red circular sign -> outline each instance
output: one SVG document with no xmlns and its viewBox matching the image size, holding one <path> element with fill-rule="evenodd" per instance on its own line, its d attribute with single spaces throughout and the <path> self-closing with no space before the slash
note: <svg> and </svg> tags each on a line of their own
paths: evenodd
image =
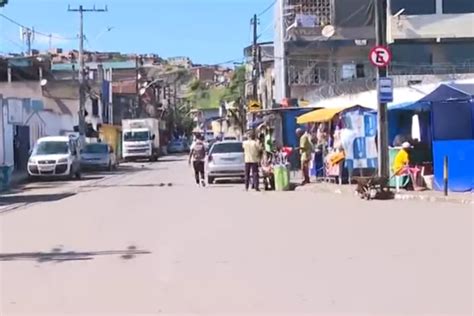
<svg viewBox="0 0 474 316">
<path fill-rule="evenodd" d="M 392 59 L 392 55 L 390 50 L 387 47 L 383 46 L 376 46 L 371 49 L 371 50 L 369 54 L 369 59 L 374 66 L 379 67 L 385 67 L 389 65 Z"/>
</svg>

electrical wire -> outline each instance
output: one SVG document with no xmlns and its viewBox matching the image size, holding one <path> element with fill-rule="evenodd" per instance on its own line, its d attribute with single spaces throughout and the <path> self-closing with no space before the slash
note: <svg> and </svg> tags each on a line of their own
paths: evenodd
<svg viewBox="0 0 474 316">
<path fill-rule="evenodd" d="M 25 29 L 30 30 L 36 34 L 44 36 L 48 38 L 51 38 L 63 40 L 71 40 L 78 39 L 78 36 L 72 37 L 65 37 L 48 34 L 47 33 L 38 31 L 24 25 L 5 15 L 1 13 L 0 12 L 0 17 L 1 17 L 10 22 L 13 24 L 14 24 Z"/>
<path fill-rule="evenodd" d="M 265 9 L 257 15 L 259 17 L 265 14 L 266 13 L 276 4 L 277 0 L 274 1 Z"/>
</svg>

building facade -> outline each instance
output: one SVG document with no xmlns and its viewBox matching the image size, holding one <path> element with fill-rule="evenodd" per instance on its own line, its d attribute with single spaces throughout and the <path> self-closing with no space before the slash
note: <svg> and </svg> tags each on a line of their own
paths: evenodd
<svg viewBox="0 0 474 316">
<path fill-rule="evenodd" d="M 275 11 L 275 97 L 278 102 L 286 98 L 310 100 L 314 102 L 343 95 L 351 95 L 374 89 L 376 70 L 368 60 L 369 51 L 375 44 L 375 9 L 373 0 L 278 0 Z M 415 83 L 432 82 L 448 76 L 455 78 L 473 73 L 474 29 L 473 5 L 474 1 L 468 0 L 451 1 L 447 0 L 391 0 L 387 16 L 387 34 L 393 55 L 393 60 L 389 68 L 389 75 L 393 77 L 400 76 L 401 80 L 396 80 L 397 84 L 404 86 Z"/>
</svg>

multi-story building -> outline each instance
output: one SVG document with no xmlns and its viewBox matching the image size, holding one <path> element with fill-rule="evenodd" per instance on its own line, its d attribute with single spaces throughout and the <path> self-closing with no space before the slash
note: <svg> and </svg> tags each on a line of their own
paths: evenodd
<svg viewBox="0 0 474 316">
<path fill-rule="evenodd" d="M 375 69 L 368 60 L 369 51 L 375 44 L 375 9 L 373 0 L 278 0 L 276 6 L 275 29 L 275 96 L 277 103 L 286 98 L 317 101 L 342 95 L 354 94 L 373 89 L 375 85 Z M 428 83 L 466 76 L 474 72 L 472 52 L 474 51 L 474 1 L 470 0 L 451 1 L 447 0 L 391 0 L 388 10 L 387 33 L 393 55 L 393 59 L 388 73 L 395 78 L 395 85 L 406 86 L 411 83 Z"/>
<path fill-rule="evenodd" d="M 275 98 L 274 83 L 275 74 L 274 73 L 274 47 L 272 42 L 268 43 L 259 43 L 258 48 L 257 57 L 258 63 L 256 67 L 253 66 L 254 60 L 253 54 L 254 50 L 253 46 L 246 47 L 244 50 L 244 54 L 246 58 L 246 78 L 245 95 L 246 99 L 252 99 L 254 94 L 254 87 L 253 76 L 257 75 L 257 97 L 263 109 L 269 109 L 273 107 Z M 254 74 L 254 67 L 258 71 Z"/>
</svg>

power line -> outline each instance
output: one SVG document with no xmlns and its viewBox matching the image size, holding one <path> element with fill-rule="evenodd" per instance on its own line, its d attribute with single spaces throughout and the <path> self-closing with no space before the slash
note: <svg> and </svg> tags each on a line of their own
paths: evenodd
<svg viewBox="0 0 474 316">
<path fill-rule="evenodd" d="M 13 24 L 14 24 L 25 29 L 33 31 L 36 34 L 44 36 L 50 38 L 52 38 L 64 40 L 73 40 L 78 38 L 77 36 L 75 37 L 65 37 L 48 34 L 47 33 L 38 31 L 26 26 L 7 16 L 1 13 L 0 12 L 0 17 L 1 17 L 10 22 Z"/>
<path fill-rule="evenodd" d="M 276 3 L 277 2 L 276 0 L 274 1 L 264 10 L 257 15 L 259 17 L 263 15 L 269 11 Z"/>
</svg>

